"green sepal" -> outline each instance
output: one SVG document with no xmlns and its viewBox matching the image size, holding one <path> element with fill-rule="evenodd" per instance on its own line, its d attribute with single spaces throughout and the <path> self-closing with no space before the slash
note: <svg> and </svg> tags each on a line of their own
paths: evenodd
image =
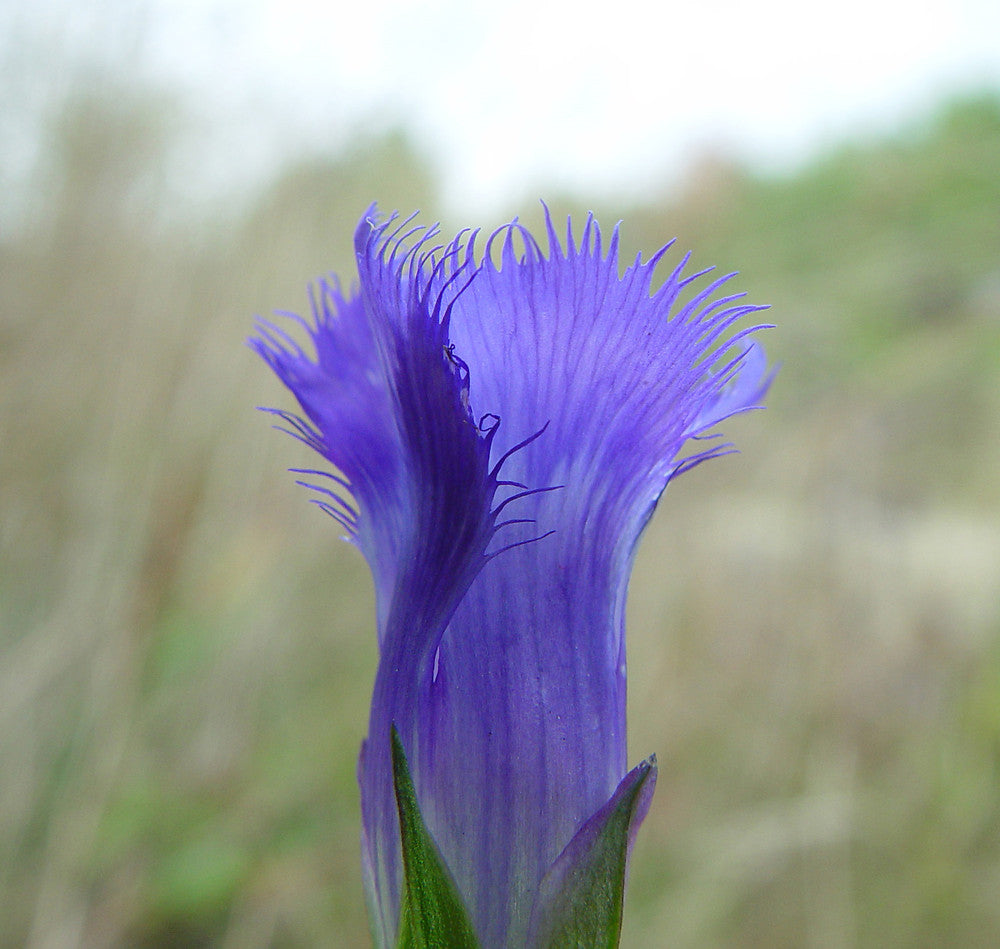
<svg viewBox="0 0 1000 949">
<path fill-rule="evenodd" d="M 531 922 L 529 945 L 532 949 L 618 949 L 621 931 L 629 849 L 635 830 L 646 814 L 655 786 L 656 775 L 655 756 L 636 767 L 624 778 L 613 796 L 578 832 L 542 880 Z"/>
<path fill-rule="evenodd" d="M 394 788 L 401 833 L 403 869 L 400 922 L 397 949 L 479 949 L 479 945 L 462 899 L 438 848 L 425 825 L 420 811 L 403 747 L 394 725 L 391 731 L 391 744 Z"/>
</svg>

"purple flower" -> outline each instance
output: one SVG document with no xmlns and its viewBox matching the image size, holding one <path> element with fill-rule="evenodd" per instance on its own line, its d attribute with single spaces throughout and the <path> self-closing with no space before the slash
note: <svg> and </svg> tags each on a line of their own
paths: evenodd
<svg viewBox="0 0 1000 949">
<path fill-rule="evenodd" d="M 702 441 L 686 456 L 682 447 L 728 417 L 758 405 L 769 383 L 762 350 L 736 321 L 757 310 L 738 294 L 718 296 L 728 276 L 697 286 L 706 271 L 683 277 L 687 256 L 651 296 L 652 271 L 667 249 L 619 274 L 617 228 L 605 249 L 597 224 L 589 217 L 577 244 L 569 227 L 563 247 L 547 214 L 548 253 L 516 221 L 492 235 L 477 262 L 476 234 L 464 232 L 442 248 L 435 233 L 393 216 L 380 222 L 371 208 L 354 235 L 361 289 L 345 296 L 337 282 L 322 281 L 313 296 L 312 357 L 278 327 L 265 322 L 253 344 L 300 403 L 303 416 L 277 411 L 291 431 L 320 453 L 335 470 L 300 472 L 367 559 L 374 575 L 380 657 L 368 730 L 359 761 L 363 819 L 363 861 L 373 929 L 378 946 L 395 946 L 400 905 L 401 857 L 389 740 L 395 724 L 411 769 L 420 808 L 484 947 L 525 947 L 626 774 L 626 682 L 624 628 L 626 588 L 639 536 L 670 478 L 730 448 L 716 441 Z M 630 840 L 649 805 L 650 779 L 633 814 Z"/>
</svg>

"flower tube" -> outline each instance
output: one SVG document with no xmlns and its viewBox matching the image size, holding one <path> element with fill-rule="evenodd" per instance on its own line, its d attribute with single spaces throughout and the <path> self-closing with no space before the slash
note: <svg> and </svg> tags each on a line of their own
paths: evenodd
<svg viewBox="0 0 1000 949">
<path fill-rule="evenodd" d="M 398 945 L 404 878 L 393 742 L 405 753 L 420 814 L 482 947 L 548 946 L 573 909 L 570 892 L 616 816 L 625 815 L 623 862 L 652 795 L 656 766 L 648 761 L 627 773 L 624 615 L 627 585 L 639 536 L 671 477 L 731 448 L 712 439 L 683 454 L 689 439 L 704 439 L 720 421 L 759 404 L 769 383 L 763 351 L 739 320 L 760 309 L 722 290 L 729 277 L 699 282 L 709 271 L 685 276 L 686 256 L 653 294 L 652 272 L 669 247 L 619 273 L 617 228 L 605 247 L 597 224 L 589 217 L 577 242 L 569 225 L 563 242 L 546 212 L 547 253 L 517 221 L 493 234 L 478 257 L 475 232 L 438 246 L 435 232 L 371 208 L 354 236 L 360 288 L 346 295 L 335 280 L 322 281 L 313 295 L 312 355 L 273 323 L 262 323 L 253 345 L 297 399 L 302 415 L 276 411 L 287 427 L 324 457 L 334 470 L 299 472 L 371 565 L 376 593 L 379 656 L 368 731 L 359 760 L 364 875 L 374 938 L 380 948 Z"/>
</svg>

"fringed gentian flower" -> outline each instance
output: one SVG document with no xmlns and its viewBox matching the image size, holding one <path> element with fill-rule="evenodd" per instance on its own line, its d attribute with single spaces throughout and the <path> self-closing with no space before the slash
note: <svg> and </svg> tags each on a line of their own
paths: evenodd
<svg viewBox="0 0 1000 949">
<path fill-rule="evenodd" d="M 624 617 L 627 584 L 639 536 L 670 479 L 730 447 L 704 440 L 685 456 L 683 447 L 732 415 L 758 405 L 768 384 L 762 350 L 736 322 L 757 309 L 737 294 L 719 295 L 727 277 L 696 285 L 708 271 L 683 276 L 687 256 L 652 295 L 651 274 L 667 249 L 619 274 L 617 228 L 605 248 L 597 224 L 588 218 L 577 244 L 570 226 L 563 245 L 547 215 L 548 252 L 516 221 L 493 235 L 479 258 L 473 232 L 438 247 L 434 230 L 376 216 L 372 207 L 354 236 L 360 289 L 345 295 L 336 281 L 322 281 L 313 296 L 312 357 L 277 326 L 263 322 L 254 346 L 298 400 L 303 415 L 277 412 L 291 431 L 322 455 L 334 470 L 300 472 L 371 565 L 376 593 L 379 654 L 368 735 L 360 754 L 364 873 L 373 933 L 379 947 L 423 944 L 412 934 L 424 926 L 426 944 L 496 947 L 617 945 L 627 853 L 651 798 L 656 770 L 652 758 L 627 773 Z M 418 845 L 405 839 L 415 817 L 445 894 L 429 898 L 416 870 Z M 420 901 L 455 902 L 436 918 Z M 452 935 L 435 943 L 434 926 Z"/>
</svg>

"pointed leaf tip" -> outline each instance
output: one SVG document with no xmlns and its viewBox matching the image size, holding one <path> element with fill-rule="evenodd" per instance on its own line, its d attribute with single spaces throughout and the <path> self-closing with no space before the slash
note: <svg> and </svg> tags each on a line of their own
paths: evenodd
<svg viewBox="0 0 1000 949">
<path fill-rule="evenodd" d="M 391 745 L 394 789 L 400 825 L 403 863 L 403 884 L 397 949 L 479 949 L 479 944 L 458 890 L 438 849 L 423 821 L 402 743 L 394 725 L 391 730 Z"/>
<path fill-rule="evenodd" d="M 620 938 L 629 851 L 637 829 L 647 812 L 655 786 L 657 769 L 654 756 L 643 762 L 626 775 L 609 801 L 584 824 L 553 864 L 541 883 L 532 916 L 530 945 L 532 949 L 617 949 Z"/>
</svg>

